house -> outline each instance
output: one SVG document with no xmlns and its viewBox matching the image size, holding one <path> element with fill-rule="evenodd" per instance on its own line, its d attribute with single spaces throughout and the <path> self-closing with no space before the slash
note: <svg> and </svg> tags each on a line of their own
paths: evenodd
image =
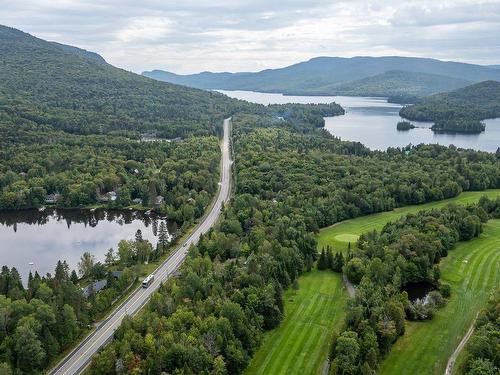
<svg viewBox="0 0 500 375">
<path fill-rule="evenodd" d="M 137 204 L 142 205 L 142 201 L 143 202 L 141 198 L 135 198 L 134 200 L 133 198 L 133 203 Z"/>
<path fill-rule="evenodd" d="M 107 279 L 100 279 L 102 280 L 95 281 L 91 284 L 85 288 L 82 288 L 83 294 L 85 298 L 87 298 L 91 295 L 99 292 L 105 288 L 106 288 L 107 284 Z M 112 271 L 111 273 L 114 278 L 117 279 L 121 278 L 123 275 L 123 271 Z"/>
<path fill-rule="evenodd" d="M 45 203 L 47 203 L 52 204 L 57 202 L 61 197 L 61 195 L 57 193 L 53 194 L 48 194 L 45 199 Z"/>
<path fill-rule="evenodd" d="M 155 197 L 154 202 L 155 205 L 160 205 L 164 203 L 164 197 L 160 195 L 159 195 Z"/>
<path fill-rule="evenodd" d="M 109 202 L 116 201 L 117 197 L 117 193 L 113 191 L 111 191 L 104 194 L 104 195 L 99 197 L 99 201 L 104 202 Z"/>
<path fill-rule="evenodd" d="M 83 294 L 85 298 L 86 298 L 90 297 L 93 293 L 97 293 L 103 289 L 107 286 L 107 281 L 106 279 L 102 279 L 94 282 L 85 288 L 82 288 Z"/>
</svg>

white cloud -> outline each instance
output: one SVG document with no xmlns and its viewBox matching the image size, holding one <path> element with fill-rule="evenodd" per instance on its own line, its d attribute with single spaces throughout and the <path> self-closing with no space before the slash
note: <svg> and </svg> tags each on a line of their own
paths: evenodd
<svg viewBox="0 0 500 375">
<path fill-rule="evenodd" d="M 421 1 L 376 0 L 366 1 L 286 0 L 271 2 L 267 0 L 186 0 L 181 2 L 170 0 L 106 0 L 57 0 L 11 1 L 1 0 L 0 23 L 19 28 L 40 37 L 74 45 L 101 53 L 110 63 L 134 71 L 158 68 L 184 73 L 206 70 L 219 71 L 251 71 L 287 65 L 319 55 L 326 56 L 385 55 L 425 56 L 481 63 L 500 63 L 500 1 L 467 0 Z"/>
</svg>

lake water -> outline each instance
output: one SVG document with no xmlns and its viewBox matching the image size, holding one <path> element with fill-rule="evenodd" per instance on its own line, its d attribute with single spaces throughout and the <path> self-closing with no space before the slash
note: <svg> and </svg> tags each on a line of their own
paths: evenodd
<svg viewBox="0 0 500 375">
<path fill-rule="evenodd" d="M 95 255 L 97 261 L 104 261 L 104 255 L 111 246 L 116 252 L 118 242 L 123 239 L 133 239 L 137 230 L 140 229 L 144 238 L 156 245 L 159 225 L 163 222 L 167 223 L 167 228 L 171 229 L 170 223 L 163 217 L 156 215 L 124 210 L 116 210 L 110 211 L 99 209 L 93 211 L 80 209 L 62 210 L 47 209 L 42 212 L 35 210 L 9 211 L 0 212 L 0 266 L 16 267 L 25 281 L 30 271 L 37 270 L 42 276 L 49 272 L 53 274 L 57 260 L 66 260 L 71 269 L 76 269 L 80 257 L 86 250 Z"/>
<path fill-rule="evenodd" d="M 389 147 L 401 147 L 410 144 L 416 145 L 422 143 L 435 143 L 447 146 L 452 144 L 458 147 L 494 152 L 500 145 L 500 118 L 485 120 L 486 130 L 479 134 L 438 134 L 429 129 L 432 123 L 412 122 L 419 127 L 408 131 L 397 131 L 396 126 L 397 122 L 402 120 L 398 113 L 402 105 L 389 103 L 383 98 L 332 96 L 286 96 L 279 94 L 244 91 L 219 91 L 231 97 L 265 105 L 274 104 L 299 103 L 303 104 L 316 103 L 330 103 L 334 101 L 342 106 L 346 111 L 346 115 L 325 118 L 325 127 L 329 132 L 343 140 L 359 141 L 371 149 L 385 150 Z"/>
</svg>

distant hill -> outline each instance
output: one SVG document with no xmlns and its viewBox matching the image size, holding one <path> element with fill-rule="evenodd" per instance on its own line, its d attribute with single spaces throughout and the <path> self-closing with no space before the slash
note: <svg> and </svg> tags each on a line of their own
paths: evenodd
<svg viewBox="0 0 500 375">
<path fill-rule="evenodd" d="M 100 63 L 106 63 L 105 59 L 100 55 L 94 52 L 79 48 L 74 46 L 63 44 L 62 44 L 55 42 L 50 42 L 50 43 L 63 50 L 80 56 L 95 60 L 96 61 Z"/>
<path fill-rule="evenodd" d="M 435 121 L 439 129 L 439 124 L 446 124 L 447 127 L 470 127 L 476 130 L 480 129 L 484 130 L 484 126 L 480 126 L 479 122 L 484 119 L 500 117 L 500 82 L 491 80 L 475 84 L 446 93 L 436 94 L 423 99 L 417 104 L 402 108 L 400 112 L 401 116 L 410 120 L 419 121 Z"/>
<path fill-rule="evenodd" d="M 236 101 L 220 94 L 157 81 L 110 66 L 97 54 L 73 47 L 45 41 L 10 27 L 0 26 L 0 120 L 9 123 L 27 122 L 48 125 L 64 131 L 81 134 L 139 132 L 155 131 L 162 137 L 215 134 L 215 126 Z"/>
<path fill-rule="evenodd" d="M 354 81 L 348 82 L 335 87 L 331 87 L 331 91 L 336 92 L 341 95 L 358 96 L 358 95 L 373 96 L 386 96 L 405 95 L 424 96 L 460 88 L 471 84 L 471 82 L 463 79 L 434 74 L 393 70 L 373 76 Z"/>
<path fill-rule="evenodd" d="M 278 92 L 286 94 L 339 94 L 338 88 L 343 84 L 350 83 L 370 77 L 375 80 L 375 76 L 392 71 L 400 71 L 429 74 L 449 77 L 452 87 L 462 79 L 464 84 L 490 80 L 500 80 L 500 70 L 478 65 L 455 62 L 449 62 L 426 58 L 387 56 L 389 57 L 355 57 L 351 58 L 331 57 L 320 57 L 279 69 L 269 69 L 254 73 L 214 73 L 206 72 L 189 75 L 176 75 L 172 73 L 156 70 L 142 73 L 146 76 L 153 78 L 204 89 L 247 90 L 270 92 Z M 420 91 L 433 92 L 433 87 L 441 85 L 445 86 L 442 76 L 437 82 L 433 80 L 429 87 L 424 89 L 412 88 L 413 91 Z M 369 94 L 351 85 L 348 91 L 358 91 L 360 96 Z M 391 96 L 393 92 L 380 92 L 385 96 Z M 367 82 L 359 82 L 361 86 L 366 86 Z"/>
</svg>

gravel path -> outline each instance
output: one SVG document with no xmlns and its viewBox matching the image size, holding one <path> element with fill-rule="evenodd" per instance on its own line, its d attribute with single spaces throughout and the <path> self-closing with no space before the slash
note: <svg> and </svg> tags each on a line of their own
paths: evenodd
<svg viewBox="0 0 500 375">
<path fill-rule="evenodd" d="M 474 325 L 477 318 L 477 314 L 473 322 L 469 328 L 466 334 L 450 357 L 448 361 L 447 366 L 445 370 L 445 375 L 452 375 L 453 371 L 454 365 L 458 356 L 472 335 L 474 331 Z"/>
</svg>

